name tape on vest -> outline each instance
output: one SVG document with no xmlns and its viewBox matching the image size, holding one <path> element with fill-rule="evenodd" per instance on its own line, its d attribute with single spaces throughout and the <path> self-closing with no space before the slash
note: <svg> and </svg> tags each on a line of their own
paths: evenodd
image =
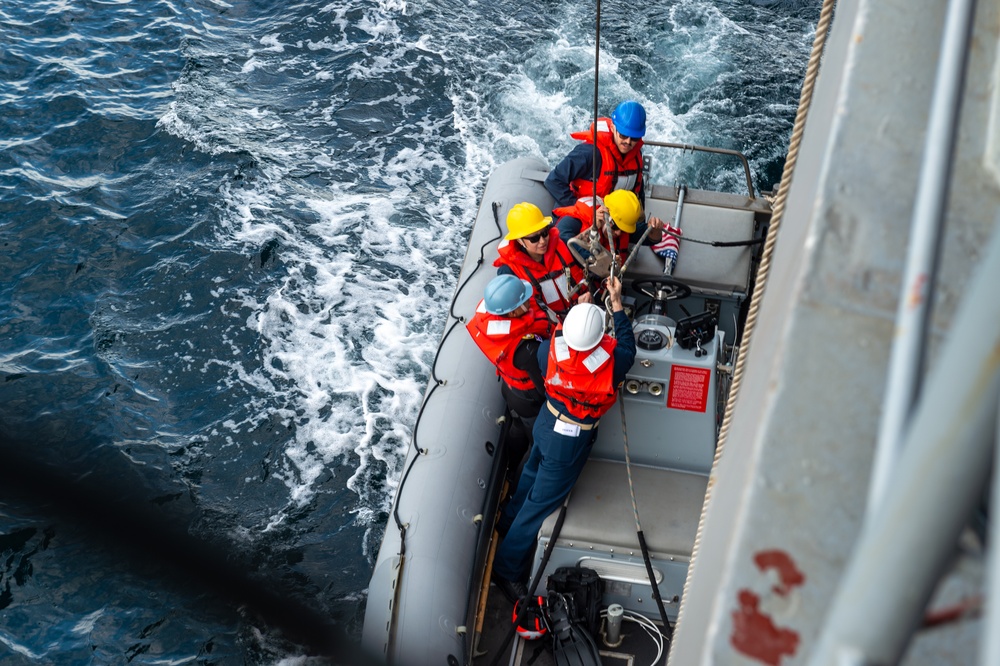
<svg viewBox="0 0 1000 666">
<path fill-rule="evenodd" d="M 506 319 L 504 320 L 491 320 L 487 326 L 487 335 L 494 336 L 506 335 L 510 333 L 511 325 L 511 320 Z"/>
</svg>

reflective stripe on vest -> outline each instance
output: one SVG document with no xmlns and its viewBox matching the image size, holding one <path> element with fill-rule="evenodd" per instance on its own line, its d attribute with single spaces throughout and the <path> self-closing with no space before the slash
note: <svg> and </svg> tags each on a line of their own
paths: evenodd
<svg viewBox="0 0 1000 666">
<path fill-rule="evenodd" d="M 569 297 L 569 283 L 566 277 L 567 266 L 575 282 L 583 279 L 582 269 L 576 264 L 564 242 L 558 236 L 558 230 L 554 228 L 550 230 L 550 243 L 541 263 L 534 261 L 516 241 L 502 240 L 498 247 L 499 258 L 494 262 L 494 266 L 508 266 L 518 278 L 537 284 L 539 295 L 545 304 L 560 314 L 564 314 L 575 301 Z"/>
<path fill-rule="evenodd" d="M 613 191 L 620 189 L 631 190 L 638 195 L 641 188 L 643 165 L 641 151 L 642 142 L 641 138 L 624 156 L 618 149 L 611 128 L 610 118 L 599 118 L 597 122 L 597 147 L 601 155 L 601 172 L 598 176 L 596 191 L 602 197 Z M 593 183 L 588 177 L 570 182 L 569 187 L 578 197 L 589 196 L 594 193 Z M 593 145 L 593 124 L 588 132 L 572 132 L 571 137 Z"/>
</svg>

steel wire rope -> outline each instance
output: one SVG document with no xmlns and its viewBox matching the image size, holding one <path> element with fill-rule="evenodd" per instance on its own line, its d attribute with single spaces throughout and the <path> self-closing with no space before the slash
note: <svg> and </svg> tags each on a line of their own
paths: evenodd
<svg viewBox="0 0 1000 666">
<path fill-rule="evenodd" d="M 730 386 L 729 393 L 712 465 L 692 550 L 691 563 L 695 563 L 703 532 L 706 510 L 710 500 L 714 476 L 725 447 L 735 403 L 738 396 L 749 346 L 769 274 L 774 249 L 781 224 L 791 180 L 797 161 L 800 146 L 830 25 L 837 0 L 824 0 L 816 28 L 814 40 L 807 66 L 779 188 L 772 207 L 772 214 L 760 262 L 755 278 L 755 285 Z M 693 566 L 689 565 L 682 596 L 682 600 L 688 596 Z M 683 602 L 679 609 L 677 624 L 683 619 L 684 606 Z"/>
<path fill-rule="evenodd" d="M 433 384 L 423 401 L 419 410 L 414 426 L 412 440 L 416 454 L 411 459 L 402 477 L 396 492 L 396 496 L 393 508 L 393 517 L 400 534 L 400 549 L 398 555 L 402 559 L 405 554 L 405 537 L 406 527 L 399 518 L 398 509 L 400 497 L 409 474 L 415 462 L 420 456 L 425 454 L 426 450 L 419 447 L 417 436 L 420 423 L 425 409 L 436 389 L 444 383 L 436 374 L 436 367 L 443 345 L 457 325 L 466 322 L 464 318 L 455 313 L 454 308 L 458 298 L 465 287 L 482 266 L 484 262 L 486 246 L 500 239 L 503 235 L 499 220 L 498 210 L 500 206 L 500 202 L 492 202 L 494 222 L 499 235 L 486 241 L 480 248 L 480 255 L 475 267 L 457 288 L 449 306 L 449 316 L 455 320 L 442 337 L 435 354 L 434 360 L 431 367 L 431 377 Z"/>
<path fill-rule="evenodd" d="M 596 0 L 595 32 L 595 64 L 592 125 L 591 129 L 592 139 L 592 213 L 591 240 L 593 241 L 596 236 L 598 228 L 597 217 L 597 193 L 598 171 L 597 163 L 599 155 L 597 139 L 597 128 L 599 109 L 600 34 L 601 20 L 601 0 Z"/>
<path fill-rule="evenodd" d="M 632 480 L 629 456 L 623 397 L 619 391 L 619 403 L 621 411 L 623 434 L 625 445 L 626 467 L 633 511 L 637 530 L 637 536 L 650 583 L 652 593 L 669 639 L 672 634 L 653 571 L 644 535 L 641 528 Z M 591 206 L 593 213 L 592 219 L 591 238 L 593 243 L 598 232 L 597 215 L 597 160 L 598 156 L 597 139 L 598 106 L 599 96 L 599 64 L 600 42 L 601 0 L 596 1 L 595 33 L 595 65 L 592 134 L 593 149 L 592 156 L 592 187 L 593 197 Z M 617 272 L 618 255 L 616 249 L 611 249 L 612 263 L 609 279 L 618 279 Z M 612 221 L 608 220 L 606 231 L 609 248 L 615 248 L 614 238 L 611 232 Z M 613 307 L 608 294 L 604 300 L 605 308 L 609 314 L 609 321 L 613 319 Z"/>
</svg>

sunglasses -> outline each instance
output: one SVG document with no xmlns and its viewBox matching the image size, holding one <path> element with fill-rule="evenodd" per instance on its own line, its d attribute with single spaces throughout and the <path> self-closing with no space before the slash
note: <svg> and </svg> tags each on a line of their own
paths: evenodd
<svg viewBox="0 0 1000 666">
<path fill-rule="evenodd" d="M 521 239 L 531 243 L 537 243 L 543 237 L 548 237 L 551 226 L 550 224 L 541 230 L 531 235 L 525 236 Z"/>
<path fill-rule="evenodd" d="M 619 139 L 625 142 L 633 143 L 637 143 L 639 140 L 639 138 L 633 137 L 628 136 L 619 132 L 616 129 L 615 131 Z"/>
</svg>

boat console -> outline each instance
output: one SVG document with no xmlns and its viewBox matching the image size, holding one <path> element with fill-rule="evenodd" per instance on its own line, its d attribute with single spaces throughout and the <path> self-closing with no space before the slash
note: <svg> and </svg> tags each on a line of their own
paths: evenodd
<svg viewBox="0 0 1000 666">
<path fill-rule="evenodd" d="M 679 326 L 666 316 L 650 314 L 639 317 L 634 324 L 637 347 L 636 360 L 625 381 L 622 396 L 630 457 L 633 464 L 654 466 L 708 475 L 715 452 L 717 416 L 717 365 L 724 340 L 724 333 L 715 329 L 705 342 L 686 348 L 680 345 L 677 333 Z M 590 457 L 624 462 L 624 439 L 620 406 L 613 408 L 603 419 Z"/>
<path fill-rule="evenodd" d="M 638 547 L 630 487 L 634 492 L 651 559 L 650 565 L 670 622 L 675 620 L 715 451 L 725 391 L 721 369 L 727 366 L 738 343 L 738 323 L 751 290 L 754 251 L 746 242 L 760 237 L 767 218 L 760 200 L 695 190 L 689 192 L 679 219 L 683 233 L 676 268 L 665 276 L 663 260 L 647 249 L 640 249 L 623 280 L 631 307 L 638 354 L 621 390 L 620 403 L 603 417 L 590 458 L 570 497 L 563 524 L 546 567 L 546 575 L 561 566 L 582 565 L 596 570 L 605 582 L 605 601 L 652 617 L 657 615 L 647 572 Z M 678 189 L 656 186 L 647 198 L 647 212 L 665 220 L 675 220 Z M 555 513 L 542 526 L 533 564 L 537 567 L 556 527 Z M 626 467 L 626 439 L 631 476 Z"/>
</svg>

